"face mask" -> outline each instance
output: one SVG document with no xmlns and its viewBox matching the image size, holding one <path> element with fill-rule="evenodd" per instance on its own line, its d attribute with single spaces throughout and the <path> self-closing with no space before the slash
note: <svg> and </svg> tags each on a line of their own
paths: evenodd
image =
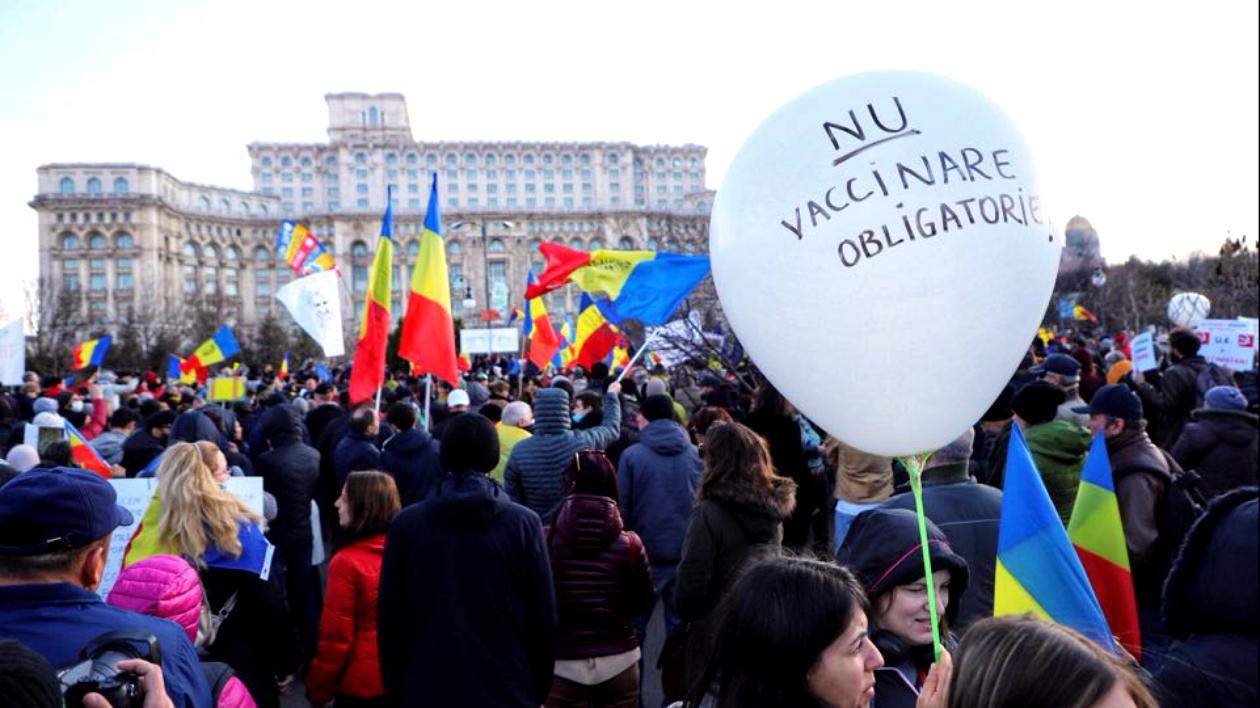
<svg viewBox="0 0 1260 708">
<path fill-rule="evenodd" d="M 78 413 L 83 411 L 84 406 L 83 401 L 79 400 L 75 400 L 70 403 L 69 409 L 73 412 Z"/>
<path fill-rule="evenodd" d="M 578 423 L 582 420 L 586 413 L 572 413 L 572 423 Z"/>
</svg>

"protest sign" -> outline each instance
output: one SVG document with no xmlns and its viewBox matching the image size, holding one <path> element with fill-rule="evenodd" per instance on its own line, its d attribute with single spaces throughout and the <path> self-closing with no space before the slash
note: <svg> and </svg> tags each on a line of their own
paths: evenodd
<svg viewBox="0 0 1260 708">
<path fill-rule="evenodd" d="M 1148 331 L 1133 338 L 1130 345 L 1130 350 L 1132 354 L 1132 362 L 1135 369 L 1142 372 L 1153 370 L 1159 367 L 1152 333 Z"/>
<path fill-rule="evenodd" d="M 460 352 L 464 354 L 519 353 L 519 331 L 515 328 L 465 328 L 460 331 Z"/>
<path fill-rule="evenodd" d="M 22 321 L 18 319 L 0 328 L 0 385 L 21 385 L 25 368 L 25 342 Z"/>
<path fill-rule="evenodd" d="M 208 392 L 208 400 L 212 402 L 226 402 L 243 400 L 245 396 L 245 378 L 230 376 L 228 377 L 216 377 L 209 380 L 207 388 Z"/>
<path fill-rule="evenodd" d="M 289 311 L 295 322 L 317 342 L 328 357 L 341 356 L 345 354 L 342 322 L 338 272 L 334 270 L 327 270 L 299 278 L 279 288 L 275 297 L 282 302 Z"/>
<path fill-rule="evenodd" d="M 1251 324 L 1243 320 L 1207 319 L 1199 322 L 1195 329 L 1201 341 L 1199 354 L 1212 363 L 1238 371 L 1249 370 L 1252 366 L 1256 350 L 1256 336 Z"/>
<path fill-rule="evenodd" d="M 155 478 L 109 479 L 117 495 L 117 504 L 128 510 L 133 516 L 133 524 L 116 528 L 111 535 L 108 554 L 101 582 L 97 589 L 98 594 L 105 597 L 115 582 L 120 571 L 126 547 L 157 488 L 159 481 Z M 261 517 L 263 510 L 263 498 L 262 479 L 258 477 L 231 477 L 226 483 L 226 489 L 235 495 L 248 507 Z"/>
</svg>

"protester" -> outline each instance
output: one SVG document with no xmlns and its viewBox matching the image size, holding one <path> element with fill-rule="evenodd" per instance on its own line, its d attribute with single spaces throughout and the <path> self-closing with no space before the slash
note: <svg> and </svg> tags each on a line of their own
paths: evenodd
<svg viewBox="0 0 1260 708">
<path fill-rule="evenodd" d="M 120 630 L 148 632 L 156 638 L 160 651 L 159 663 L 166 693 L 179 708 L 210 708 L 210 693 L 193 646 L 175 624 L 108 606 L 95 591 L 102 578 L 107 560 L 110 538 L 115 528 L 133 523 L 133 516 L 118 504 L 114 488 L 97 474 L 79 469 L 29 470 L 0 488 L 0 638 L 17 640 L 41 655 L 54 667 L 65 667 L 77 660 L 84 645 L 104 634 Z"/>
<path fill-rule="evenodd" d="M 753 409 L 747 417 L 746 424 L 767 442 L 775 473 L 795 481 L 795 503 L 792 515 L 784 524 L 783 546 L 794 549 L 804 549 L 811 543 L 812 516 L 820 510 L 826 484 L 824 478 L 809 466 L 801 437 L 801 429 L 791 404 L 770 382 L 763 382 L 758 391 Z"/>
<path fill-rule="evenodd" d="M 308 430 L 310 440 L 318 442 L 321 438 L 324 429 L 332 420 L 345 416 L 345 412 L 337 403 L 337 390 L 335 384 L 326 381 L 318 384 L 314 390 L 312 400 L 315 406 L 310 409 L 305 418 L 305 424 Z"/>
<path fill-rule="evenodd" d="M 301 659 L 294 626 L 285 610 L 285 592 L 278 573 L 266 567 L 267 548 L 260 526 L 262 520 L 235 497 L 218 486 L 227 478 L 223 455 L 212 442 L 174 443 L 164 454 L 157 470 L 158 487 L 153 504 L 158 512 L 155 526 L 148 510 L 129 546 L 124 568 L 160 553 L 176 554 L 195 563 L 205 587 L 205 597 L 209 611 L 223 617 L 213 639 L 203 647 L 210 658 L 232 666 L 260 707 L 279 706 L 279 689 L 291 685 Z"/>
<path fill-rule="evenodd" d="M 1257 489 L 1252 487 L 1229 492 L 1217 498 L 1196 522 L 1175 560 L 1164 588 L 1162 610 L 1168 634 L 1180 643 L 1175 644 L 1153 679 L 1166 706 L 1257 706 L 1260 658 L 1260 582 L 1256 558 L 1260 557 L 1260 528 L 1257 509 Z"/>
<path fill-rule="evenodd" d="M 498 460 L 498 437 L 488 419 L 467 413 L 449 419 L 441 440 L 441 463 L 447 474 L 428 498 L 403 510 L 389 527 L 381 569 L 378 636 L 383 682 L 392 701 L 403 706 L 540 706 L 548 695 L 554 671 L 555 610 L 554 589 L 541 524 L 536 513 L 510 501 L 502 489 L 486 476 Z"/>
<path fill-rule="evenodd" d="M 650 609 L 655 599 L 649 567 L 649 558 L 637 534 L 624 530 L 618 510 L 617 476 L 610 462 L 600 451 L 588 450 L 577 453 L 565 472 L 566 494 L 554 525 L 545 531 L 555 585 L 558 613 L 555 676 L 546 704 L 550 708 L 600 706 L 635 708 L 639 700 L 641 642 L 635 631 L 635 620 Z"/>
<path fill-rule="evenodd" d="M 111 606 L 171 621 L 180 626 L 190 641 L 200 648 L 198 635 L 204 596 L 202 582 L 196 570 L 184 559 L 174 555 L 158 554 L 133 564 L 119 574 L 106 599 Z M 253 708 L 257 705 L 240 679 L 228 664 L 220 662 L 201 661 L 201 667 L 211 691 L 213 704 L 217 708 Z"/>
<path fill-rule="evenodd" d="M 915 705 L 933 660 L 933 642 L 917 519 L 913 511 L 882 508 L 863 512 L 855 519 L 837 556 L 837 561 L 851 570 L 861 582 L 871 603 L 869 613 L 872 640 L 884 659 L 885 665 L 876 670 L 875 704 L 883 708 Z M 957 642 L 949 630 L 956 625 L 961 601 L 968 587 L 969 571 L 966 561 L 951 549 L 945 535 L 929 520 L 927 530 L 941 645 L 952 652 Z"/>
<path fill-rule="evenodd" d="M 706 435 L 706 455 L 695 508 L 690 516 L 678 566 L 674 601 L 676 610 L 681 619 L 691 624 L 685 658 L 685 673 L 689 685 L 699 677 L 718 634 L 721 619 L 716 610 L 720 598 L 733 584 L 743 566 L 752 559 L 768 554 L 777 554 L 782 541 L 784 523 L 794 509 L 796 484 L 790 479 L 776 475 L 765 441 L 749 428 L 736 422 L 712 426 Z"/>
<path fill-rule="evenodd" d="M 1071 515 L 1080 481 L 1080 471 L 1090 446 L 1090 433 L 1084 428 L 1057 416 L 1066 396 L 1061 389 L 1046 382 L 1034 382 L 1017 391 L 1012 400 L 1012 407 L 1016 422 L 1020 427 L 1035 466 L 1065 528 Z"/>
<path fill-rule="evenodd" d="M 530 405 L 522 401 L 512 401 L 503 407 L 501 420 L 495 425 L 499 438 L 500 450 L 499 460 L 489 476 L 501 485 L 504 481 L 504 472 L 512 449 L 521 441 L 531 437 L 529 430 L 533 425 L 533 413 Z"/>
<path fill-rule="evenodd" d="M 328 580 L 321 620 L 318 648 L 306 680 L 307 696 L 315 706 L 322 705 L 335 697 L 337 707 L 352 706 L 363 708 L 388 705 L 380 670 L 377 624 L 378 594 L 382 558 L 388 526 L 401 507 L 393 477 L 377 471 L 354 471 L 348 475 L 342 495 L 337 499 L 342 546 L 333 556 L 328 569 Z"/>
<path fill-rule="evenodd" d="M 267 535 L 276 548 L 276 554 L 281 560 L 290 616 L 301 637 L 304 657 L 313 654 L 316 639 L 320 604 L 320 585 L 318 575 L 311 562 L 313 549 L 312 506 L 319 476 L 320 454 L 302 441 L 303 428 L 299 414 L 291 405 L 273 405 L 263 414 L 258 424 L 263 438 L 271 449 L 259 456 L 257 468 L 263 479 L 264 490 L 276 497 L 277 516 L 270 524 Z"/>
<path fill-rule="evenodd" d="M 1087 407 L 1077 410 L 1089 414 L 1092 432 L 1104 434 L 1127 549 L 1142 632 L 1143 658 L 1147 664 L 1158 659 L 1160 648 L 1164 645 L 1162 623 L 1159 616 L 1160 593 L 1173 556 L 1181 540 L 1180 529 L 1168 528 L 1168 515 L 1160 512 L 1169 508 L 1170 487 L 1180 471 L 1169 454 L 1154 445 L 1145 430 L 1142 404 L 1137 395 L 1121 383 L 1102 387 Z"/>
<path fill-rule="evenodd" d="M 137 430 L 130 435 L 123 444 L 121 465 L 125 468 L 127 477 L 134 477 L 160 455 L 164 449 L 176 416 L 170 411 L 160 410 L 143 419 Z"/>
<path fill-rule="evenodd" d="M 724 602 L 717 641 L 685 703 L 688 708 L 760 708 L 768 706 L 832 706 L 852 708 L 869 705 L 874 694 L 875 672 L 884 662 L 867 635 L 867 601 L 859 584 L 848 570 L 822 561 L 774 557 L 749 566 Z M 934 674 L 933 685 L 940 685 Z"/>
<path fill-rule="evenodd" d="M 1197 488 L 1206 501 L 1235 489 L 1260 483 L 1257 475 L 1258 441 L 1257 423 L 1260 418 L 1246 410 L 1247 402 L 1240 390 L 1231 386 L 1219 386 L 1209 390 L 1205 396 L 1203 407 L 1192 412 L 1192 420 L 1185 425 L 1180 436 L 1169 452 L 1184 471 L 1197 473 L 1199 480 Z"/>
<path fill-rule="evenodd" d="M 1002 491 L 976 483 L 967 473 L 973 441 L 972 429 L 968 429 L 965 433 L 948 445 L 932 453 L 925 465 L 922 475 L 924 515 L 942 531 L 951 549 L 965 560 L 968 567 L 968 591 L 956 601 L 958 610 L 952 629 L 960 636 L 970 624 L 982 618 L 992 616 L 998 534 L 1002 508 Z M 902 493 L 891 498 L 883 504 L 884 508 L 915 511 L 913 493 Z M 1038 384 L 1029 384 L 1022 391 Z"/>
<path fill-rule="evenodd" d="M 338 487 L 343 487 L 346 478 L 351 471 L 380 469 L 381 465 L 380 453 L 375 441 L 378 431 L 377 414 L 370 406 L 364 405 L 356 409 L 350 414 L 347 433 L 335 447 L 333 467 Z"/>
<path fill-rule="evenodd" d="M 1116 658 L 1082 636 L 1065 627 L 1029 617 L 1001 617 L 981 620 L 967 632 L 955 657 L 948 703 L 949 708 L 1061 708 L 1065 706 L 1104 708 L 1157 708 L 1156 702 L 1138 676 Z M 1176 705 L 1202 705 L 1193 701 Z"/>
<path fill-rule="evenodd" d="M 108 429 L 91 440 L 90 445 L 109 465 L 120 465 L 123 457 L 123 445 L 127 438 L 135 431 L 138 417 L 134 411 L 128 408 L 119 408 L 109 415 Z"/>
<path fill-rule="evenodd" d="M 605 420 L 601 426 L 588 430 L 572 431 L 568 394 L 556 388 L 540 390 L 537 395 L 534 409 L 535 423 L 532 436 L 519 442 L 513 447 L 504 470 L 504 486 L 513 500 L 531 509 L 546 522 L 553 520 L 563 493 L 563 471 L 574 453 L 582 449 L 603 449 L 620 435 L 620 384 L 613 382 L 605 395 Z"/>
<path fill-rule="evenodd" d="M 709 428 L 718 423 L 729 423 L 735 421 L 726 409 L 706 406 L 697 410 L 686 425 L 692 444 L 696 446 L 702 457 L 704 453 L 703 443 Z"/>
<path fill-rule="evenodd" d="M 1047 356 L 1040 366 L 1032 368 L 1031 372 L 1038 375 L 1042 381 L 1059 389 L 1064 395 L 1064 399 L 1057 408 L 1056 418 L 1084 428 L 1087 424 L 1087 417 L 1072 410 L 1085 405 L 1085 401 L 1081 398 L 1079 385 L 1080 381 L 1081 365 L 1079 361 L 1068 354 L 1057 353 Z"/>
<path fill-rule="evenodd" d="M 1143 372 L 1136 372 L 1132 377 L 1133 386 L 1145 407 L 1158 414 L 1159 427 L 1153 433 L 1153 440 L 1164 449 L 1172 449 L 1195 408 L 1200 408 L 1209 389 L 1219 385 L 1234 385 L 1217 366 L 1198 354 L 1201 344 L 1198 335 L 1190 329 L 1176 328 L 1169 333 L 1171 366 L 1159 374 L 1157 386 L 1146 382 Z"/>
<path fill-rule="evenodd" d="M 836 470 L 836 482 L 833 494 L 835 498 L 832 555 L 836 552 L 846 535 L 853 519 L 861 512 L 877 506 L 893 494 L 893 475 L 890 458 L 865 453 L 834 438 L 829 438 L 824 445 L 824 453 L 830 467 Z"/>
<path fill-rule="evenodd" d="M 45 658 L 19 642 L 3 638 L 0 642 L 0 694 L 19 708 L 65 708 L 61 687 L 55 671 Z M 170 705 L 168 698 L 161 708 Z"/>
<path fill-rule="evenodd" d="M 602 395 L 599 391 L 587 390 L 577 394 L 573 401 L 572 412 L 573 430 L 588 430 L 598 427 L 603 424 L 604 417 Z"/>
<path fill-rule="evenodd" d="M 1133 369 L 1131 360 L 1127 359 L 1124 353 L 1119 351 L 1112 351 L 1105 356 L 1104 363 L 1106 368 L 1105 377 L 1105 384 L 1111 384 L 1120 383 Z"/>
<path fill-rule="evenodd" d="M 442 476 L 437 443 L 426 431 L 418 427 L 416 411 L 410 403 L 400 401 L 391 405 L 386 413 L 387 420 L 398 432 L 385 441 L 380 454 L 381 469 L 392 477 L 399 494 L 401 505 L 405 507 L 420 501 L 427 497 Z"/>
</svg>

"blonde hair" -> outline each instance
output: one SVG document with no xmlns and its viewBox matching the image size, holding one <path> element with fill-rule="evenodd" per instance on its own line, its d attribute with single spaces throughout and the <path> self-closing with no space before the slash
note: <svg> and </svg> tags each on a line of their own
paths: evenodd
<svg viewBox="0 0 1260 708">
<path fill-rule="evenodd" d="M 209 546 L 213 546 L 238 558 L 243 550 L 238 537 L 238 527 L 241 522 L 259 524 L 262 520 L 232 494 L 221 489 L 214 480 L 212 470 L 205 460 L 219 449 L 211 443 L 192 443 L 180 442 L 172 445 L 163 453 L 157 472 L 159 482 L 157 491 L 161 509 L 158 534 L 163 544 L 198 565 L 202 564 L 201 557 Z"/>
</svg>

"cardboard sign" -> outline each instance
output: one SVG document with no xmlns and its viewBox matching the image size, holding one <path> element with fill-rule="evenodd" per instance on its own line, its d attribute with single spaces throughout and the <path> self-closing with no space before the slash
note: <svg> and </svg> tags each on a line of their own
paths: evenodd
<svg viewBox="0 0 1260 708">
<path fill-rule="evenodd" d="M 1256 334 L 1250 322 L 1240 320 L 1208 319 L 1200 322 L 1195 328 L 1201 342 L 1199 354 L 1212 363 L 1238 371 L 1246 371 L 1252 368 L 1256 351 Z"/>
<path fill-rule="evenodd" d="M 1133 366 L 1138 371 L 1145 372 L 1158 368 L 1158 360 L 1155 350 L 1152 332 L 1147 331 L 1133 338 L 1130 345 Z"/>
<path fill-rule="evenodd" d="M 159 481 L 155 478 L 109 479 L 117 495 L 117 504 L 131 512 L 134 521 L 131 525 L 116 528 L 110 538 L 109 550 L 102 579 L 97 591 L 101 597 L 105 597 L 115 582 L 120 571 L 126 547 L 157 488 Z M 231 477 L 226 483 L 227 490 L 239 498 L 243 503 L 260 516 L 263 512 L 263 496 L 262 479 L 258 477 Z"/>
</svg>

